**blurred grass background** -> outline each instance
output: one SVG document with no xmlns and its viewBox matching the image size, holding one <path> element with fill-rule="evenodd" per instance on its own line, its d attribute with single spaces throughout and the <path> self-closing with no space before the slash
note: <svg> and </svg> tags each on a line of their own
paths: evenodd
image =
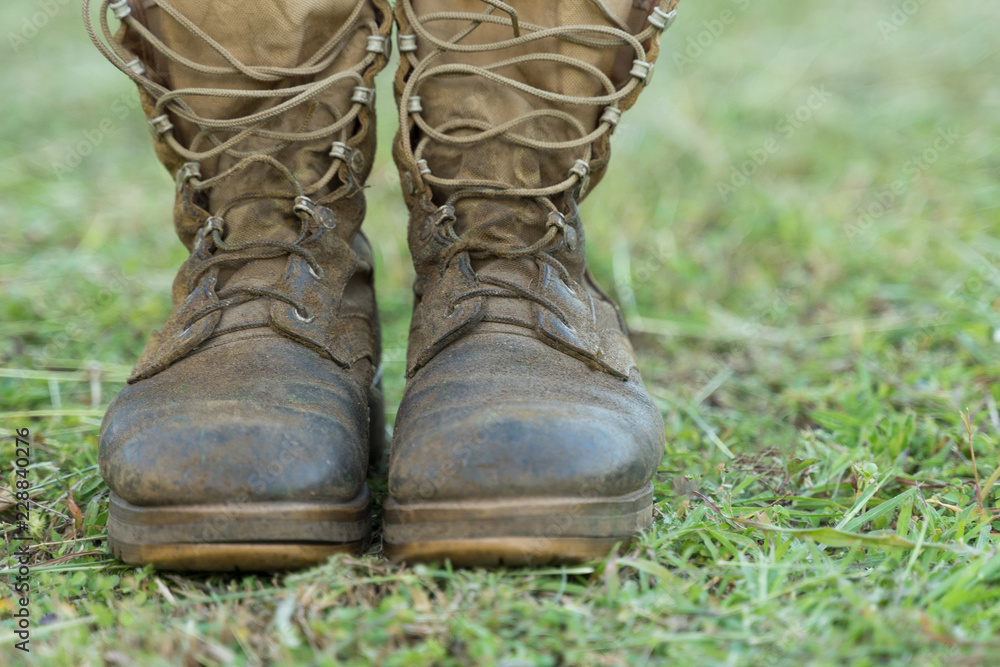
<svg viewBox="0 0 1000 667">
<path fill-rule="evenodd" d="M 169 313 L 169 286 L 185 254 L 171 226 L 172 179 L 156 161 L 131 84 L 96 53 L 83 31 L 76 0 L 0 5 L 0 91 L 0 412 L 5 433 L 27 425 L 34 433 L 38 541 L 57 543 L 36 552 L 41 589 L 35 597 L 37 660 L 66 664 L 168 664 L 214 664 L 307 661 L 315 650 L 334 661 L 387 664 L 662 664 L 666 659 L 725 664 L 882 663 L 975 664 L 998 651 L 998 524 L 975 519 L 974 473 L 985 480 L 998 465 L 997 307 L 1000 259 L 1000 12 L 994 0 L 831 2 L 760 0 L 686 0 L 665 39 L 655 79 L 616 132 L 611 172 L 583 207 L 592 271 L 621 303 L 633 329 L 643 371 L 668 423 L 667 455 L 657 480 L 658 518 L 653 532 L 627 558 L 571 570 L 485 573 L 391 566 L 373 555 L 284 579 L 173 578 L 123 568 L 99 554 L 44 567 L 47 560 L 100 549 L 107 495 L 95 470 L 99 419 L 153 330 Z M 412 274 L 404 234 L 406 216 L 389 150 L 394 128 L 389 74 L 380 80 L 379 156 L 371 179 L 366 232 L 375 246 L 390 412 L 401 397 Z M 875 503 L 897 502 L 884 520 L 855 525 L 970 548 L 972 552 L 827 548 L 721 520 L 695 492 L 734 513 L 789 527 L 836 525 L 865 487 L 864 464 L 877 467 Z M 974 472 L 960 411 L 970 410 L 980 468 Z M 14 657 L 8 619 L 0 622 L 0 655 Z M 70 489 L 84 517 L 78 525 L 67 507 Z M 12 452 L 0 451 L 5 487 Z M 912 496 L 916 481 L 933 485 Z M 987 509 L 998 501 L 984 490 Z"/>
</svg>

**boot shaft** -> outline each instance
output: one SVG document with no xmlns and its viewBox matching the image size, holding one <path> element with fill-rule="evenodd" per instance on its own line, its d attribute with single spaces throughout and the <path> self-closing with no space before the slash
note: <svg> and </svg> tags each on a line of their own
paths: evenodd
<svg viewBox="0 0 1000 667">
<path fill-rule="evenodd" d="M 409 240 L 418 276 L 409 365 L 411 376 L 446 344 L 471 330 L 525 328 L 555 347 L 623 378 L 635 362 L 617 309 L 587 276 L 583 232 L 576 206 L 605 174 L 610 154 L 610 138 L 623 112 L 632 106 L 651 77 L 661 33 L 673 21 L 676 0 L 582 0 L 542 3 L 509 3 L 481 0 L 399 0 L 396 9 L 402 63 L 396 79 L 401 129 L 393 149 L 411 214 Z"/>
<path fill-rule="evenodd" d="M 110 39 L 104 53 L 138 85 L 160 160 L 178 178 L 179 191 L 189 187 L 193 205 L 225 219 L 227 239 L 236 244 L 260 238 L 293 238 L 299 224 L 290 204 L 297 194 L 319 200 L 346 185 L 356 190 L 368 175 L 374 154 L 374 76 L 387 62 L 391 16 L 385 0 L 272 0 L 254 4 L 251 12 L 241 5 L 183 0 L 119 0 L 109 5 L 123 20 L 115 39 Z M 189 248 L 204 219 L 178 217 L 178 233 Z"/>
<path fill-rule="evenodd" d="M 174 0 L 103 0 L 100 11 L 103 42 L 89 21 L 89 0 L 85 0 L 85 18 L 97 47 L 137 84 L 159 158 L 176 178 L 175 227 L 191 254 L 173 284 L 174 311 L 165 327 L 152 338 L 129 381 L 151 377 L 214 337 L 268 328 L 303 343 L 346 367 L 367 359 L 367 376 L 374 372 L 379 354 L 370 247 L 359 231 L 364 214 L 363 187 L 374 158 L 374 76 L 388 62 L 392 12 L 386 0 L 272 0 L 251 5 Z M 106 17 L 109 9 L 122 23 L 113 36 Z"/>
<path fill-rule="evenodd" d="M 660 32 L 672 22 L 676 0 L 618 0 L 577 0 L 546 3 L 499 3 L 482 0 L 400 0 L 396 7 L 402 63 L 395 82 L 402 131 L 397 138 L 397 156 L 410 204 L 431 198 L 437 208 L 458 190 L 471 187 L 526 190 L 561 204 L 560 195 L 574 193 L 578 202 L 602 176 L 609 156 L 609 139 L 622 113 L 633 105 L 650 78 L 659 49 Z M 510 15 L 494 6 L 508 6 Z"/>
</svg>

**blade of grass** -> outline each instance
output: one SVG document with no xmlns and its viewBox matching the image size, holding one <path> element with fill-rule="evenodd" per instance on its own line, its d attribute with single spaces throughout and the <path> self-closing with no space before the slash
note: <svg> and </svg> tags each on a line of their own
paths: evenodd
<svg viewBox="0 0 1000 667">
<path fill-rule="evenodd" d="M 842 530 L 858 512 L 862 511 L 870 499 L 881 489 L 884 484 L 895 476 L 895 469 L 893 468 L 879 478 L 875 484 L 870 485 L 836 526 L 837 530 Z"/>
<path fill-rule="evenodd" d="M 838 527 L 842 527 L 845 532 L 855 532 L 859 529 L 866 523 L 870 522 L 877 518 L 893 512 L 898 508 L 908 502 L 912 503 L 915 493 L 913 489 L 910 489 L 905 492 L 896 496 L 893 498 L 884 502 L 853 519 L 846 524 Z"/>
</svg>

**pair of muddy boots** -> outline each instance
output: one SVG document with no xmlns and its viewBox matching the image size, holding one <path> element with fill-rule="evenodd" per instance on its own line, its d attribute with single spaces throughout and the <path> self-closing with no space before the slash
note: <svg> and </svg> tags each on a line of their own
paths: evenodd
<svg viewBox="0 0 1000 667">
<path fill-rule="evenodd" d="M 674 0 L 567 0 L 509 5 L 477 0 L 397 0 L 394 15 L 386 0 L 272 0 L 249 5 L 188 0 L 103 0 L 93 27 L 85 0 L 85 16 L 96 45 L 137 84 L 160 159 L 176 177 L 175 229 L 191 253 L 174 282 L 171 318 L 153 337 L 103 422 L 99 467 L 112 492 L 108 528 L 111 550 L 125 561 L 183 569 L 283 569 L 318 563 L 334 552 L 363 550 L 371 534 L 372 498 L 365 477 L 389 471 L 383 526 L 385 550 L 393 558 L 477 563 L 571 561 L 601 556 L 651 523 L 653 474 L 664 450 L 662 420 L 643 386 L 619 311 L 587 274 L 578 204 L 607 168 L 610 134 L 651 76 L 660 33 L 672 21 Z M 395 85 L 401 127 L 393 148 L 410 214 L 408 236 L 417 275 L 406 371 L 408 380 L 387 454 L 382 400 L 379 332 L 371 247 L 360 230 L 365 213 L 364 187 L 375 153 L 374 77 L 388 62 L 394 20 L 401 63 Z M 113 35 L 109 13 L 122 24 Z"/>
</svg>

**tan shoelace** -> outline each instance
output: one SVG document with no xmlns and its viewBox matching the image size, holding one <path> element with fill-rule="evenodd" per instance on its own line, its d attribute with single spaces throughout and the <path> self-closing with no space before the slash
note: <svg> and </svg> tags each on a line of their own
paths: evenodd
<svg viewBox="0 0 1000 667">
<path fill-rule="evenodd" d="M 576 231 L 553 202 L 553 198 L 578 188 L 581 197 L 588 184 L 593 144 L 616 128 L 622 112 L 619 104 L 647 82 L 653 67 L 642 44 L 671 24 L 675 12 L 664 10 L 669 2 L 659 2 L 643 31 L 636 34 L 600 0 L 588 0 L 611 25 L 568 25 L 548 28 L 519 20 L 516 9 L 499 0 L 480 0 L 488 6 L 482 13 L 446 11 L 417 15 L 412 0 L 398 0 L 414 34 L 399 36 L 399 50 L 412 69 L 402 91 L 399 107 L 401 127 L 408 127 L 411 119 L 422 135 L 414 146 L 408 132 L 401 133 L 403 156 L 416 167 L 426 183 L 452 193 L 432 217 L 438 238 L 448 246 L 441 256 L 442 268 L 460 253 L 475 258 L 499 257 L 512 259 L 529 256 L 556 269 L 563 279 L 569 281 L 567 269 L 551 255 L 567 243 L 572 252 L 576 243 Z M 418 91 L 433 78 L 476 76 L 548 102 L 579 107 L 605 107 L 597 127 L 589 132 L 573 114 L 554 108 L 537 109 L 495 126 L 476 119 L 452 119 L 434 128 L 423 115 Z M 579 156 L 563 181 L 530 189 L 492 180 L 442 178 L 432 173 L 424 156 L 431 143 L 468 151 L 498 138 L 509 144 L 544 152 Z M 485 241 L 473 230 L 459 236 L 454 229 L 456 206 L 461 199 L 532 199 L 544 212 L 547 230 L 537 242 L 524 246 L 509 246 Z M 434 65 L 445 54 L 495 52 L 552 39 L 597 49 L 632 48 L 635 54 L 630 79 L 619 89 L 600 68 L 579 59 L 553 52 L 528 53 L 497 61 L 484 67 L 460 63 Z M 602 95 L 576 96 L 546 90 L 503 75 L 502 70 L 523 65 L 542 67 L 553 64 L 567 66 L 595 80 L 603 91 Z M 481 295 L 527 299 L 550 309 L 563 323 L 569 323 L 561 310 L 544 297 L 506 280 L 491 276 L 476 275 L 478 281 L 492 287 L 476 288 L 458 298 L 455 302 Z M 547 118 L 563 122 L 579 136 L 565 141 L 546 141 L 517 133 L 517 127 Z M 510 27 L 512 38 L 480 44 L 463 44 L 464 40 L 483 23 Z M 428 29 L 433 23 L 467 21 L 467 25 L 447 40 L 439 39 Z M 422 59 L 417 57 L 417 40 L 434 48 Z M 531 323 L 515 322 L 530 329 Z M 561 232 L 563 240 L 552 244 Z M 496 9 L 507 15 L 498 17 Z"/>
<path fill-rule="evenodd" d="M 482 13 L 462 12 L 439 12 L 418 16 L 412 7 L 413 0 L 399 0 L 415 35 L 435 49 L 420 61 L 412 48 L 407 48 L 407 36 L 400 36 L 400 49 L 413 69 L 404 87 L 399 107 L 401 127 L 407 127 L 410 117 L 424 135 L 414 148 L 408 135 L 403 136 L 404 157 L 421 166 L 422 175 L 427 184 L 464 191 L 458 198 L 473 196 L 491 197 L 547 198 L 569 191 L 587 176 L 583 171 L 591 157 L 591 147 L 600 137 L 613 131 L 621 112 L 618 105 L 648 78 L 652 68 L 642 44 L 661 28 L 651 23 L 641 33 L 633 35 L 622 21 L 610 11 L 602 0 L 589 0 L 614 26 L 587 25 L 544 27 L 518 21 L 515 9 L 495 0 L 479 0 L 490 6 Z M 607 109 L 596 129 L 589 133 L 573 115 L 556 109 L 538 109 L 495 127 L 474 119 L 456 119 L 435 128 L 428 123 L 413 100 L 422 85 L 431 79 L 457 75 L 474 75 L 550 102 L 579 106 L 602 106 Z M 421 162 L 427 146 L 431 141 L 466 150 L 498 137 L 512 144 L 547 152 L 583 150 L 580 160 L 562 182 L 539 188 L 516 188 L 501 182 L 467 179 L 447 179 L 433 175 Z M 513 48 L 552 38 L 589 47 L 615 50 L 629 45 L 636 53 L 633 75 L 621 89 L 617 89 L 607 74 L 585 61 L 556 53 L 541 52 L 525 54 L 496 62 L 486 67 L 457 63 L 434 66 L 433 62 L 446 53 L 482 53 Z M 598 81 L 606 94 L 598 96 L 575 96 L 552 92 L 502 75 L 498 71 L 530 63 L 556 63 L 572 67 Z M 544 141 L 515 133 L 519 125 L 547 117 L 565 122 L 580 134 L 578 138 L 565 141 Z M 509 26 L 514 34 L 513 38 L 491 43 L 467 45 L 461 42 L 483 23 Z M 447 41 L 436 38 L 428 29 L 429 24 L 448 21 L 468 21 L 469 25 Z M 475 130 L 475 134 L 455 135 L 455 130 Z M 494 16 L 493 11 L 499 7 L 508 17 Z"/>
</svg>

